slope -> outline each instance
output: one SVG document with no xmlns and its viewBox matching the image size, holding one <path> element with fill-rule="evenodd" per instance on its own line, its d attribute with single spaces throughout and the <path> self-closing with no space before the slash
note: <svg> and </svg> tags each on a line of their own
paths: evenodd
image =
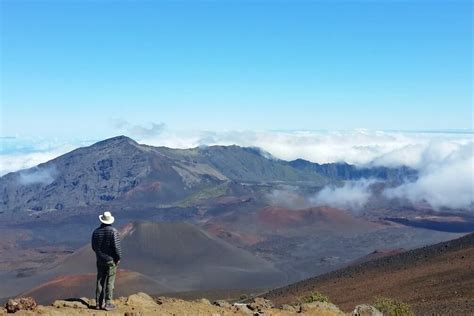
<svg viewBox="0 0 474 316">
<path fill-rule="evenodd" d="M 141 290 L 154 294 L 165 292 L 204 289 L 220 289 L 270 287 L 286 283 L 285 276 L 270 263 L 247 252 L 209 235 L 191 224 L 179 222 L 135 222 L 124 227 L 122 240 L 123 258 L 120 268 L 126 271 L 117 277 L 123 296 Z M 35 288 L 27 293 L 33 296 L 37 295 L 41 302 L 50 302 L 64 295 L 59 295 L 59 288 L 65 293 L 73 292 L 75 296 L 88 296 L 95 280 L 91 277 L 95 271 L 95 256 L 90 245 L 86 245 L 51 268 L 37 271 L 30 281 L 36 281 Z"/>
<path fill-rule="evenodd" d="M 348 311 L 355 305 L 365 302 L 371 302 L 376 296 L 382 296 L 395 298 L 411 304 L 416 312 L 443 314 L 466 314 L 474 310 L 474 232 L 458 239 L 421 248 L 355 265 L 293 284 L 288 286 L 270 291 L 264 296 L 279 304 L 296 301 L 300 297 L 307 295 L 313 291 L 319 291 L 329 296 L 335 304 Z"/>
</svg>

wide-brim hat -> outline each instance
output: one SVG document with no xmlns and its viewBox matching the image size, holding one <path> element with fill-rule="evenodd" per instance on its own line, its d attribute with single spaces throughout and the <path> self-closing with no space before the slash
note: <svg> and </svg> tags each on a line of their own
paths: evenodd
<svg viewBox="0 0 474 316">
<path fill-rule="evenodd" d="M 99 215 L 99 220 L 104 224 L 111 224 L 113 223 L 115 219 L 110 212 L 106 211 L 101 215 Z"/>
</svg>

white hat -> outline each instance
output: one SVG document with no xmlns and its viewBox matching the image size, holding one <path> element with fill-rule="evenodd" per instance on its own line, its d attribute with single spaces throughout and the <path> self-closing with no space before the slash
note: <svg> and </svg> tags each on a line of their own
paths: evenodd
<svg viewBox="0 0 474 316">
<path fill-rule="evenodd" d="M 111 224 L 113 223 L 115 219 L 110 212 L 106 211 L 102 214 L 104 215 L 99 215 L 99 220 L 104 224 Z"/>
</svg>

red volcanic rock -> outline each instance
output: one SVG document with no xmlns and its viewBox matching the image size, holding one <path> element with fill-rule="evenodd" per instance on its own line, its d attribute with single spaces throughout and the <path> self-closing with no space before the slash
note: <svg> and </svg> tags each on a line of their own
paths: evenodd
<svg viewBox="0 0 474 316">
<path fill-rule="evenodd" d="M 145 183 L 132 189 L 125 193 L 125 198 L 128 199 L 136 198 L 140 196 L 141 195 L 151 194 L 160 191 L 162 187 L 162 183 L 158 181 L 152 181 L 154 182 Z"/>
<path fill-rule="evenodd" d="M 253 234 L 246 232 L 247 233 L 242 233 L 235 231 L 230 230 L 226 225 L 226 223 L 221 223 L 217 221 L 216 222 L 212 222 L 206 225 L 205 229 L 208 233 L 212 235 L 230 242 L 233 244 L 244 245 L 250 246 L 258 243 L 265 239 L 261 236 L 256 235 L 258 234 Z"/>
<path fill-rule="evenodd" d="M 20 297 L 22 298 L 10 299 L 9 299 L 5 307 L 6 307 L 8 313 L 14 313 L 21 310 L 33 310 L 36 308 L 37 304 L 35 300 L 31 297 Z"/>
<path fill-rule="evenodd" d="M 291 210 L 279 207 L 270 206 L 260 210 L 257 214 L 258 221 L 275 228 L 281 228 L 294 225 L 301 222 L 303 219 L 305 214 L 301 211 Z"/>
<path fill-rule="evenodd" d="M 304 209 L 293 210 L 286 208 L 274 206 L 269 206 L 259 210 L 256 215 L 256 220 L 261 223 L 273 229 L 287 229 L 302 226 L 311 226 L 320 225 L 342 230 L 351 229 L 358 229 L 363 230 L 375 226 L 374 224 L 357 219 L 349 213 L 342 210 L 328 207 L 315 207 Z"/>
</svg>

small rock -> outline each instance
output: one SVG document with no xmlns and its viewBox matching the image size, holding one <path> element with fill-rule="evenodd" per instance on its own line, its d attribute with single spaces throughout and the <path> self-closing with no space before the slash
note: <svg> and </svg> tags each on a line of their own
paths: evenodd
<svg viewBox="0 0 474 316">
<path fill-rule="evenodd" d="M 87 309 L 88 307 L 88 305 L 86 305 L 80 301 L 71 301 L 61 300 L 57 300 L 53 302 L 52 306 L 58 308 L 66 307 L 70 308 L 81 309 Z"/>
<path fill-rule="evenodd" d="M 203 304 L 207 305 L 211 305 L 210 301 L 208 299 L 202 298 L 198 300 L 197 301 L 197 302 Z"/>
<path fill-rule="evenodd" d="M 96 302 L 95 304 L 95 299 L 90 299 L 85 297 L 81 297 L 80 300 L 81 301 L 85 304 L 89 306 L 95 306 Z"/>
<path fill-rule="evenodd" d="M 305 313 L 303 312 L 308 312 L 316 309 L 321 312 L 332 312 L 332 313 L 344 315 L 344 313 L 335 305 L 331 303 L 323 302 L 314 302 L 310 303 L 305 303 L 300 305 L 300 312 Z"/>
<path fill-rule="evenodd" d="M 31 297 L 21 297 L 23 298 L 9 299 L 5 307 L 8 313 L 14 313 L 21 310 L 33 310 L 36 308 L 37 304 L 35 300 Z"/>
<path fill-rule="evenodd" d="M 157 304 L 152 297 L 151 297 L 147 294 L 142 292 L 138 292 L 140 293 L 130 295 L 127 300 L 126 305 L 130 306 L 147 307 L 155 307 Z"/>
<path fill-rule="evenodd" d="M 263 298 L 259 298 L 258 296 L 258 298 L 254 298 L 250 304 L 248 304 L 248 306 L 251 310 L 256 311 L 261 311 L 265 309 L 269 309 L 273 307 L 273 303 L 269 300 Z"/>
<path fill-rule="evenodd" d="M 281 309 L 286 311 L 295 312 L 299 311 L 299 309 L 298 309 L 294 306 L 286 304 L 283 304 L 281 307 Z"/>
<path fill-rule="evenodd" d="M 216 300 L 218 301 L 214 301 L 213 305 L 214 305 L 225 308 L 231 308 L 232 306 L 231 304 L 224 300 Z"/>
<path fill-rule="evenodd" d="M 161 296 L 157 298 L 155 300 L 158 305 L 161 305 L 167 303 L 172 303 L 183 302 L 183 300 L 181 299 L 167 297 Z"/>
<path fill-rule="evenodd" d="M 37 305 L 37 306 L 34 311 L 35 314 L 40 315 L 45 315 L 51 314 L 51 306 L 49 306 Z M 2 315 L 1 312 L 0 315 Z"/>
<path fill-rule="evenodd" d="M 367 304 L 364 304 L 356 306 L 352 314 L 354 316 L 383 316 L 383 312 L 382 314 L 379 310 L 372 306 Z"/>
<path fill-rule="evenodd" d="M 241 303 L 235 303 L 233 304 L 235 312 L 240 312 L 245 314 L 248 315 L 253 315 L 253 311 L 248 308 L 247 304 Z"/>
<path fill-rule="evenodd" d="M 130 311 L 128 311 L 124 313 L 124 316 L 142 316 L 142 313 L 140 312 Z"/>
</svg>

